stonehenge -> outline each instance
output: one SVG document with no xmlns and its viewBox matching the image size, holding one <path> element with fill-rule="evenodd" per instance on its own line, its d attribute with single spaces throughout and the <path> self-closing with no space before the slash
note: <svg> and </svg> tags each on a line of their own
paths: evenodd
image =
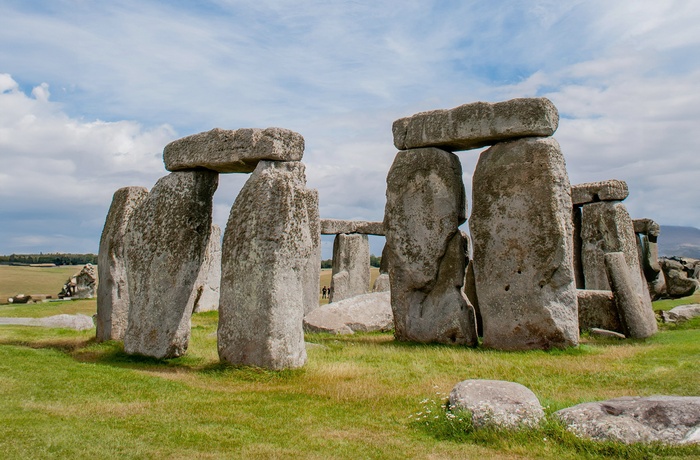
<svg viewBox="0 0 700 460">
<path fill-rule="evenodd" d="M 175 140 L 163 148 L 166 175 L 150 190 L 128 186 L 115 192 L 100 242 L 99 269 L 104 281 L 98 292 L 97 340 L 123 340 L 126 353 L 166 359 L 183 355 L 188 347 L 192 313 L 218 309 L 217 349 L 221 362 L 279 370 L 304 366 L 307 358 L 304 342 L 304 317 L 317 309 L 322 235 L 335 235 L 330 297 L 337 323 L 346 299 L 373 296 L 389 299 L 395 340 L 477 346 L 481 335 L 484 347 L 506 350 L 565 348 L 578 345 L 580 329 L 602 328 L 637 338 L 648 337 L 657 330 L 649 298 L 675 262 L 657 259 L 659 226 L 648 218 L 632 221 L 622 201 L 630 194 L 626 183 L 619 179 L 571 186 L 561 148 L 553 136 L 560 120 L 556 107 L 546 98 L 525 98 L 495 103 L 476 102 L 451 109 L 424 112 L 396 120 L 391 129 L 398 150 L 387 175 L 384 219 L 380 222 L 320 218 L 318 191 L 307 188 L 303 136 L 282 128 L 224 130 L 217 128 Z M 233 203 L 222 239 L 221 229 L 212 224 L 212 201 L 221 173 L 251 174 Z M 472 210 L 470 219 L 459 151 L 481 148 L 473 175 Z M 368 235 L 386 236 L 379 278 L 370 289 Z"/>
</svg>

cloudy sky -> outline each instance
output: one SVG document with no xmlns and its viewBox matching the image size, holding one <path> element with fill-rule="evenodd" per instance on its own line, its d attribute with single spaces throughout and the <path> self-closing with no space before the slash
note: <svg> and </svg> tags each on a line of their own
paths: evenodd
<svg viewBox="0 0 700 460">
<path fill-rule="evenodd" d="M 227 129 L 276 126 L 292 129 L 305 136 L 308 185 L 319 190 L 322 217 L 382 220 L 386 175 L 395 153 L 390 127 L 395 119 L 429 109 L 448 108 L 479 100 L 493 102 L 517 97 L 546 96 L 559 108 L 561 119 L 556 136 L 566 157 L 572 184 L 616 178 L 629 183 L 628 208 L 633 217 L 650 217 L 664 225 L 700 225 L 700 1 L 645 0 L 413 1 L 218 0 L 191 2 L 183 0 L 122 0 L 117 2 L 74 0 L 0 0 L 0 254 L 42 252 L 96 252 L 113 191 L 128 184 L 150 187 L 165 173 L 161 149 L 172 140 L 216 127 Z M 246 176 L 223 175 L 215 199 L 215 222 L 224 226 L 231 205 Z M 460 152 L 467 188 L 479 154 Z M 324 256 L 328 258 L 330 241 L 324 241 Z M 373 252 L 381 251 L 380 242 L 374 242 Z"/>
</svg>

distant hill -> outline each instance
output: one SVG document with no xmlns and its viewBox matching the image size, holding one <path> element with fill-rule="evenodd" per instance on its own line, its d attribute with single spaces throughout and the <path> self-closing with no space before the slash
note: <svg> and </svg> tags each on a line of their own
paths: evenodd
<svg viewBox="0 0 700 460">
<path fill-rule="evenodd" d="M 700 259 L 700 229 L 693 227 L 671 226 L 662 225 L 660 235 L 658 239 L 659 256 L 679 256 Z"/>
</svg>

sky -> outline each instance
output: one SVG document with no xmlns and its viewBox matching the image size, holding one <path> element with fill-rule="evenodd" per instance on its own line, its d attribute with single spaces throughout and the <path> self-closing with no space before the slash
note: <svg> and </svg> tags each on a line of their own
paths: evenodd
<svg viewBox="0 0 700 460">
<path fill-rule="evenodd" d="M 627 181 L 631 194 L 625 202 L 633 218 L 649 217 L 664 225 L 700 226 L 700 2 L 664 0 L 529 0 L 458 1 L 442 0 L 365 1 L 267 0 L 122 0 L 118 2 L 75 0 L 0 0 L 0 253 L 96 252 L 112 194 L 120 187 L 138 185 L 150 188 L 165 174 L 161 152 L 169 141 L 217 127 L 225 129 L 283 127 L 303 134 L 308 186 L 319 190 L 321 218 L 383 220 L 387 173 L 397 152 L 391 134 L 392 121 L 425 110 L 450 108 L 474 101 L 496 102 L 517 97 L 548 97 L 560 111 L 559 129 L 554 135 L 562 147 L 571 184 L 616 178 Z M 232 204 L 247 175 L 222 175 L 214 201 L 214 222 L 224 227 Z M 459 152 L 470 204 L 472 174 L 480 151 Z M 323 238 L 323 258 L 331 257 L 332 238 Z M 381 253 L 381 238 L 372 238 L 372 253 Z"/>
</svg>

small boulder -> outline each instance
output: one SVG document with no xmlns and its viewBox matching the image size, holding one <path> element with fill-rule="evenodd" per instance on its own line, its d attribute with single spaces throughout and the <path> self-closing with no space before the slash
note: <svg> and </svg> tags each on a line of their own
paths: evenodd
<svg viewBox="0 0 700 460">
<path fill-rule="evenodd" d="M 387 331 L 393 329 L 393 317 L 390 300 L 390 293 L 386 291 L 361 295 L 339 301 L 316 308 L 304 317 L 304 329 L 308 332 L 327 332 L 335 334 L 352 334 L 356 331 L 362 332 Z"/>
<path fill-rule="evenodd" d="M 688 305 L 681 305 L 674 308 L 668 311 L 662 311 L 661 314 L 662 318 L 665 323 L 674 323 L 683 322 L 699 316 L 700 316 L 700 304 L 690 304 Z"/>
<path fill-rule="evenodd" d="M 699 441 L 697 434 L 700 424 L 700 397 L 664 396 L 652 396 L 650 397 L 623 397 L 597 402 L 584 403 L 556 412 L 555 416 L 564 422 L 567 430 L 580 437 L 603 441 L 615 441 L 627 444 L 636 443 L 660 442 L 668 444 L 682 444 Z"/>
<path fill-rule="evenodd" d="M 465 411 L 470 413 L 474 427 L 479 428 L 490 426 L 499 428 L 514 429 L 524 426 L 529 427 L 537 426 L 544 417 L 544 411 L 536 395 L 528 388 L 518 383 L 506 381 L 473 379 L 460 382 L 453 389 L 449 397 L 449 408 L 454 411 Z"/>
</svg>

